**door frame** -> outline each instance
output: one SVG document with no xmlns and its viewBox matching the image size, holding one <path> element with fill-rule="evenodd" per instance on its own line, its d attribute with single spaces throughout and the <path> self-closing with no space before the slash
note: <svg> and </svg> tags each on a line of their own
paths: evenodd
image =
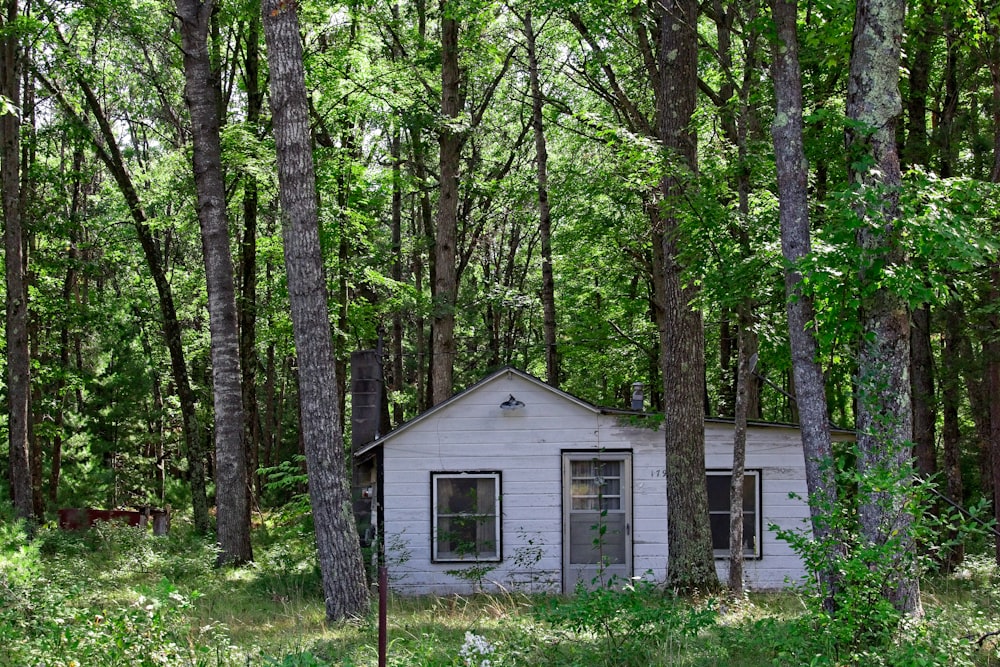
<svg viewBox="0 0 1000 667">
<path fill-rule="evenodd" d="M 562 587 L 564 593 L 572 593 L 576 586 L 578 579 L 577 572 L 570 564 L 570 551 L 571 539 L 570 532 L 571 488 L 570 484 L 571 474 L 570 465 L 572 461 L 622 461 L 622 490 L 621 495 L 625 525 L 625 546 L 624 573 L 618 576 L 632 577 L 634 570 L 633 492 L 634 488 L 633 465 L 634 455 L 632 449 L 607 449 L 597 450 L 575 449 L 566 449 L 561 451 L 560 461 L 561 481 L 561 510 L 560 515 L 562 542 Z"/>
</svg>

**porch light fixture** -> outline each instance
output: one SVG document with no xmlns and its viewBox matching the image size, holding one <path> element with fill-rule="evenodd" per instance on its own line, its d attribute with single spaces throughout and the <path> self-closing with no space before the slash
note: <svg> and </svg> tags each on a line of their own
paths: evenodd
<svg viewBox="0 0 1000 667">
<path fill-rule="evenodd" d="M 515 410 L 524 407 L 525 405 L 523 402 L 517 399 L 511 394 L 508 399 L 500 404 L 500 408 L 503 410 Z"/>
</svg>

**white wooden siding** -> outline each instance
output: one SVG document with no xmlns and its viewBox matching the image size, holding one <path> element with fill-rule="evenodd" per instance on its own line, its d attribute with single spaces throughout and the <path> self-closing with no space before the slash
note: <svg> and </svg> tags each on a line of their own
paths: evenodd
<svg viewBox="0 0 1000 667">
<path fill-rule="evenodd" d="M 632 523 L 634 575 L 664 580 L 667 555 L 666 494 L 662 431 L 638 426 L 599 411 L 517 372 L 503 372 L 387 437 L 383 445 L 383 498 L 386 557 L 393 589 L 403 594 L 470 593 L 471 584 L 450 573 L 461 564 L 431 562 L 431 472 L 501 471 L 502 559 L 487 577 L 489 588 L 518 588 L 524 590 L 559 590 L 562 578 L 562 502 L 561 455 L 563 451 L 627 450 L 632 452 Z M 789 498 L 789 493 L 806 496 L 804 465 L 798 431 L 793 428 L 751 426 L 748 430 L 746 467 L 761 470 L 763 533 L 763 558 L 745 562 L 746 577 L 750 588 L 778 588 L 804 575 L 798 558 L 766 528 L 771 522 L 786 528 L 801 527 L 809 512 L 803 501 Z M 706 425 L 706 467 L 718 469 L 731 469 L 733 425 L 708 421 Z M 527 571 L 514 562 L 531 547 L 541 556 Z M 512 394 L 526 406 L 505 412 L 498 406 Z M 726 577 L 727 561 L 717 560 L 719 576 Z"/>
</svg>

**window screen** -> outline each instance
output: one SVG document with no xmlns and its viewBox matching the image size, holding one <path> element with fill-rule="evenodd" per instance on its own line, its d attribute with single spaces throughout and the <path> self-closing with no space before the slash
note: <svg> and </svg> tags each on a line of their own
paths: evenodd
<svg viewBox="0 0 1000 667">
<path fill-rule="evenodd" d="M 499 561 L 501 552 L 500 543 L 499 501 L 500 473 L 436 473 L 432 476 L 433 494 L 433 558 L 437 561 Z"/>
<path fill-rule="evenodd" d="M 708 471 L 707 477 L 709 508 L 713 547 L 716 557 L 725 557 L 729 555 L 730 514 L 730 489 L 732 476 L 730 471 Z M 761 530 L 760 511 L 760 473 L 755 470 L 747 470 L 744 474 L 743 499 L 743 534 L 744 556 L 752 558 L 760 557 Z"/>
</svg>

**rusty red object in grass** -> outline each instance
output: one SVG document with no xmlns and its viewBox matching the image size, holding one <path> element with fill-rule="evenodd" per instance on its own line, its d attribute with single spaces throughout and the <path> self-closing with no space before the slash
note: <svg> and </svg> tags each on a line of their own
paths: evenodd
<svg viewBox="0 0 1000 667">
<path fill-rule="evenodd" d="M 89 528 L 99 521 L 118 522 L 131 526 L 145 526 L 152 519 L 154 534 L 159 535 L 167 534 L 169 527 L 169 509 L 147 508 L 139 510 L 105 510 L 89 508 L 64 508 L 58 510 L 58 526 L 64 530 L 84 530 Z"/>
</svg>

